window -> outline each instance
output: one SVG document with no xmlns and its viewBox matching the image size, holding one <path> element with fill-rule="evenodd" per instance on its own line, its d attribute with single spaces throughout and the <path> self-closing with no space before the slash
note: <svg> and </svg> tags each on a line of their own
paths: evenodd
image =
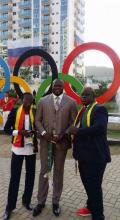
<svg viewBox="0 0 120 220">
<path fill-rule="evenodd" d="M 30 36 L 25 36 L 24 39 L 26 39 L 30 38 Z"/>
</svg>

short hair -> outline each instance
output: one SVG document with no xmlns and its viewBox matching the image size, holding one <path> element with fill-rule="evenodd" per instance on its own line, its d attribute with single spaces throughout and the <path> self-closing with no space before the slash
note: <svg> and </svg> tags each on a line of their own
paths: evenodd
<svg viewBox="0 0 120 220">
<path fill-rule="evenodd" d="M 22 98 L 21 96 L 22 99 L 27 95 L 31 96 L 33 99 L 33 97 L 32 93 L 28 92 L 24 92 L 26 93 L 23 93 Z"/>
<path fill-rule="evenodd" d="M 83 92 L 84 93 L 85 90 L 89 90 L 89 91 L 93 96 L 94 98 L 95 96 L 95 92 L 93 88 L 89 86 L 86 86 L 82 89 L 81 96 Z"/>
<path fill-rule="evenodd" d="M 60 82 L 61 82 L 61 83 L 64 87 L 64 81 L 58 78 L 56 79 L 54 79 L 52 83 L 53 86 L 57 81 Z"/>
<path fill-rule="evenodd" d="M 9 94 L 9 91 L 8 91 L 3 92 Z"/>
</svg>

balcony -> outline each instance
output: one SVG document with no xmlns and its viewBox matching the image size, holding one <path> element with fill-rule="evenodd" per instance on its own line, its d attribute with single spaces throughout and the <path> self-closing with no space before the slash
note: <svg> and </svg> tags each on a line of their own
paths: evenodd
<svg viewBox="0 0 120 220">
<path fill-rule="evenodd" d="M 0 15 L 0 21 L 3 21 L 1 22 L 6 21 L 7 21 L 11 19 L 13 17 L 11 15 L 5 14 L 4 15 Z"/>
<path fill-rule="evenodd" d="M 26 30 L 22 29 L 24 30 L 19 29 L 18 33 L 19 31 L 19 36 L 22 37 L 31 37 L 32 33 L 31 34 L 31 30 Z"/>
<path fill-rule="evenodd" d="M 50 0 L 42 0 L 42 5 L 45 5 L 43 6 L 48 5 L 46 6 L 50 5 Z"/>
<path fill-rule="evenodd" d="M 0 40 L 2 40 L 7 39 L 11 37 L 11 34 L 7 31 L 5 32 L 1 32 L 0 35 Z"/>
<path fill-rule="evenodd" d="M 85 16 L 85 11 L 86 10 L 82 9 L 80 14 L 83 16 Z"/>
<path fill-rule="evenodd" d="M 5 23 L 1 23 L 0 26 L 0 31 L 3 31 L 8 30 L 8 23 L 7 22 Z"/>
<path fill-rule="evenodd" d="M 31 10 L 23 10 L 25 11 L 20 11 L 19 14 L 20 17 L 29 17 L 30 19 L 31 15 Z"/>
<path fill-rule="evenodd" d="M 49 65 L 45 65 L 43 64 L 42 68 L 42 72 L 45 72 L 46 73 L 50 71 L 50 69 Z M 44 49 L 45 51 L 45 48 Z"/>
<path fill-rule="evenodd" d="M 83 18 L 84 19 L 80 19 L 81 26 L 82 25 L 86 24 L 85 23 L 85 19 Z"/>
<path fill-rule="evenodd" d="M 12 0 L 0 0 L 0 4 L 4 5 L 5 4 L 12 3 Z"/>
<path fill-rule="evenodd" d="M 83 0 L 80 1 L 82 7 L 85 7 L 85 1 Z"/>
<path fill-rule="evenodd" d="M 50 8 L 48 7 L 43 7 L 41 11 L 42 15 L 49 15 L 50 13 Z"/>
<path fill-rule="evenodd" d="M 18 4 L 19 8 L 23 9 L 26 8 L 31 8 L 31 1 L 26 1 L 28 2 L 21 2 Z"/>
<path fill-rule="evenodd" d="M 43 47 L 47 50 L 49 50 L 49 42 L 45 43 L 43 43 Z"/>
<path fill-rule="evenodd" d="M 43 44 L 47 44 L 50 43 L 49 38 L 48 36 L 47 38 L 43 38 L 42 40 Z"/>
<path fill-rule="evenodd" d="M 42 24 L 45 25 L 49 25 L 50 23 L 50 17 L 48 16 L 42 16 L 42 20 L 41 18 L 42 22 Z"/>
<path fill-rule="evenodd" d="M 49 34 L 49 26 L 48 25 L 46 26 L 42 26 L 41 29 L 41 33 L 44 34 Z"/>
<path fill-rule="evenodd" d="M 9 35 L 8 34 L 8 30 L 7 32 L 2 32 L 0 33 L 0 37 L 5 36 Z"/>
<path fill-rule="evenodd" d="M 6 37 L 2 35 L 2 37 L 0 34 L 0 39 L 2 42 L 6 42 L 8 39 L 8 37 Z"/>
<path fill-rule="evenodd" d="M 19 22 L 19 26 L 24 28 L 25 27 L 30 27 L 31 29 L 31 19 L 27 20 L 20 20 Z"/>
<path fill-rule="evenodd" d="M 10 11 L 12 11 L 12 6 L 4 5 L 1 7 L 0 8 L 0 13 L 4 13 Z"/>
</svg>

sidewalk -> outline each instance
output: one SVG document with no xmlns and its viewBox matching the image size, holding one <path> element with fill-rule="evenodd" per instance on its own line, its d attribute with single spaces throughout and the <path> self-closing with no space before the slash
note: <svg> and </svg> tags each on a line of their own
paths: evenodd
<svg viewBox="0 0 120 220">
<path fill-rule="evenodd" d="M 79 173 L 76 177 L 74 170 L 74 160 L 72 159 L 68 160 L 67 158 L 65 165 L 64 184 L 64 189 L 62 195 L 60 204 L 61 208 L 61 215 L 57 218 L 60 220 L 91 220 L 91 217 L 77 217 L 75 212 L 77 208 L 84 206 L 86 199 L 86 195 L 84 189 L 80 180 Z M 112 156 L 112 163 L 108 164 L 104 177 L 103 185 L 103 189 L 104 203 L 106 220 L 120 220 L 120 155 L 116 156 Z M 56 218 L 52 213 L 51 205 L 52 195 L 52 190 L 49 191 L 48 200 L 47 198 L 46 206 L 42 213 L 37 217 L 32 217 L 32 213 L 28 211 L 22 206 L 21 201 L 22 194 L 24 186 L 24 178 L 25 172 L 23 167 L 18 198 L 17 207 L 11 216 L 10 220 L 29 220 L 34 219 L 39 220 L 37 219 L 46 220 L 55 220 Z M 0 220 L 4 219 L 3 218 L 3 213 L 5 208 L 7 196 L 9 180 L 10 170 L 10 160 L 9 153 L 7 158 L 4 157 L 0 158 Z M 32 201 L 33 206 L 35 206 L 37 202 L 37 196 L 38 182 L 40 166 L 40 162 L 41 161 L 37 160 L 36 175 L 35 184 Z M 6 146 L 9 150 L 10 145 L 8 142 L 0 144 L 0 148 L 2 148 Z M 0 136 L 0 142 L 2 139 Z"/>
</svg>

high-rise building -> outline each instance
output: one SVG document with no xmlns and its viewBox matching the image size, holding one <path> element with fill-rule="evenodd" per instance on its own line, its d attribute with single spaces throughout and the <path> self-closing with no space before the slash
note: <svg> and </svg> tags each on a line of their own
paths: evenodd
<svg viewBox="0 0 120 220">
<path fill-rule="evenodd" d="M 64 60 L 66 57 L 73 49 L 77 45 L 83 43 L 84 39 L 84 28 L 85 6 L 85 0 L 0 0 L 0 42 L 1 42 L 8 47 L 8 56 L 9 64 L 12 68 L 19 56 L 25 51 L 36 46 L 37 48 L 41 47 L 45 50 L 52 55 L 57 65 L 59 73 L 61 71 Z M 72 65 L 70 70 L 72 73 L 76 72 L 78 68 L 82 68 L 83 64 L 82 57 L 84 55 L 79 55 L 74 61 Z M 46 61 L 41 63 L 43 78 L 50 73 L 50 69 Z M 33 63 L 36 65 L 40 65 L 41 60 L 36 57 Z"/>
</svg>

